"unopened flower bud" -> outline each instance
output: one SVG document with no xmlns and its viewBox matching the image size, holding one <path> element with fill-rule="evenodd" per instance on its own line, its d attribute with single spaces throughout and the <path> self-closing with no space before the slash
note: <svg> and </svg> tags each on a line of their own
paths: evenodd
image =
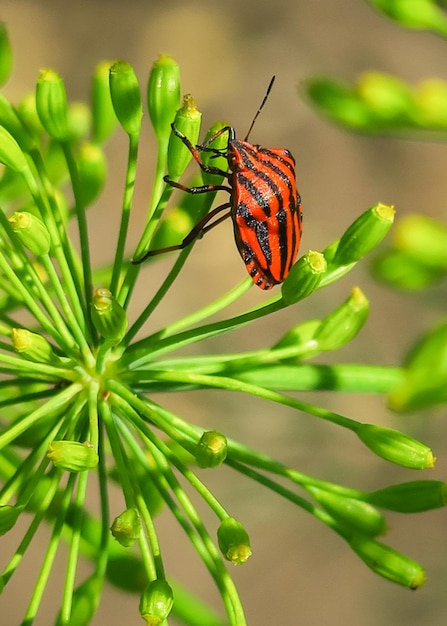
<svg viewBox="0 0 447 626">
<path fill-rule="evenodd" d="M 327 265 L 325 258 L 321 253 L 314 251 L 310 251 L 300 258 L 292 267 L 281 287 L 282 296 L 286 304 L 290 305 L 307 297 L 316 290 L 326 271 Z"/>
<path fill-rule="evenodd" d="M 11 338 L 16 351 L 30 361 L 41 363 L 47 363 L 53 365 L 57 364 L 59 362 L 59 358 L 54 352 L 53 348 L 46 338 L 38 334 L 34 333 L 22 328 L 13 328 L 11 331 Z"/>
<path fill-rule="evenodd" d="M 393 229 L 395 247 L 400 251 L 405 253 L 413 259 L 418 261 L 422 265 L 445 271 L 447 270 L 447 226 L 443 223 L 430 217 L 419 214 L 409 214 L 398 221 L 394 230 Z"/>
<path fill-rule="evenodd" d="M 91 120 L 91 112 L 87 105 L 83 102 L 74 102 L 69 105 L 67 113 L 67 120 L 69 136 L 70 140 L 75 141 L 83 140 L 90 135 L 92 118 Z"/>
<path fill-rule="evenodd" d="M 41 122 L 47 133 L 54 139 L 58 141 L 67 141 L 69 138 L 69 134 L 67 110 L 67 100 L 64 82 L 56 71 L 49 69 L 41 70 L 37 83 L 36 90 L 36 108 Z"/>
<path fill-rule="evenodd" d="M 13 137 L 3 126 L 0 126 L 0 162 L 6 166 L 17 172 L 23 172 L 28 166 L 25 156 L 16 140 Z"/>
<path fill-rule="evenodd" d="M 91 93 L 92 127 L 93 141 L 96 143 L 103 143 L 113 132 L 117 124 L 117 119 L 111 99 L 109 79 L 110 68 L 113 63 L 104 61 L 97 66 L 92 78 Z"/>
<path fill-rule="evenodd" d="M 360 331 L 367 319 L 369 312 L 369 302 L 363 293 L 358 287 L 354 287 L 350 296 L 342 305 L 333 311 L 323 320 L 315 333 L 315 338 L 321 351 L 329 351 L 338 349 L 347 343 Z"/>
<path fill-rule="evenodd" d="M 392 485 L 380 490 L 375 491 L 369 494 L 368 501 L 376 506 L 390 510 L 405 513 L 412 513 L 426 511 L 444 507 L 447 503 L 447 483 L 442 481 L 430 480 L 421 480 L 419 481 L 413 481 Z"/>
<path fill-rule="evenodd" d="M 12 71 L 13 61 L 13 56 L 7 29 L 5 22 L 0 22 L 0 86 L 2 86 L 6 83 L 10 76 Z"/>
<path fill-rule="evenodd" d="M 142 527 L 140 516 L 137 509 L 131 508 L 126 510 L 118 516 L 115 519 L 112 524 L 111 529 L 112 534 L 119 543 L 124 547 L 129 547 L 133 545 L 140 535 Z"/>
<path fill-rule="evenodd" d="M 375 129 L 375 125 L 376 121 L 369 108 L 362 100 L 355 91 L 353 86 L 342 81 L 326 77 L 317 77 L 307 81 L 306 86 L 307 92 L 311 100 L 317 105 L 319 109 L 331 119 L 344 126 L 361 131 Z"/>
<path fill-rule="evenodd" d="M 235 565 L 240 565 L 245 563 L 252 554 L 248 535 L 243 525 L 234 518 L 228 517 L 221 522 L 217 532 L 218 543 L 221 551 L 226 559 Z"/>
<path fill-rule="evenodd" d="M 373 539 L 363 535 L 355 535 L 349 542 L 350 546 L 354 551 L 372 571 L 387 579 L 412 589 L 417 589 L 425 583 L 426 577 L 424 570 L 421 565 L 408 557 L 385 545 Z"/>
<path fill-rule="evenodd" d="M 396 430 L 389 428 L 371 424 L 361 424 L 355 432 L 361 441 L 374 453 L 378 456 L 396 464 L 413 469 L 424 469 L 433 468 L 436 460 L 431 451 L 426 445 L 407 435 Z"/>
<path fill-rule="evenodd" d="M 208 143 L 210 139 L 223 128 L 228 128 L 230 124 L 222 122 L 217 122 L 210 127 L 204 138 L 203 144 L 213 150 L 205 150 L 201 153 L 202 163 L 208 166 L 219 169 L 225 172 L 228 170 L 228 162 L 226 153 L 228 144 L 228 132 L 221 132 L 212 142 Z M 204 184 L 220 184 L 224 178 L 222 175 L 209 173 L 202 170 L 202 179 Z"/>
<path fill-rule="evenodd" d="M 359 78 L 356 88 L 357 92 L 373 113 L 376 116 L 385 121 L 389 120 L 398 125 L 409 121 L 410 113 L 413 106 L 413 93 L 411 88 L 403 81 L 394 76 L 379 72 L 367 72 Z"/>
<path fill-rule="evenodd" d="M 83 443 L 72 441 L 61 440 L 51 442 L 48 446 L 47 456 L 55 466 L 64 470 L 71 472 L 78 472 L 96 468 L 98 464 L 98 455 L 96 449 L 88 442 Z"/>
<path fill-rule="evenodd" d="M 140 599 L 139 611 L 141 616 L 148 626 L 159 626 L 166 620 L 170 613 L 172 608 L 174 599 L 172 589 L 165 579 L 156 579 L 148 584 Z"/>
<path fill-rule="evenodd" d="M 445 129 L 447 126 L 447 81 L 440 78 L 429 78 L 422 81 L 417 85 L 415 93 L 415 100 L 418 115 L 417 119 L 425 126 L 430 128 Z"/>
<path fill-rule="evenodd" d="M 41 219 L 29 212 L 14 212 L 8 219 L 15 233 L 25 247 L 29 249 L 31 253 L 36 256 L 40 256 L 48 254 L 50 250 L 51 242 L 49 231 Z"/>
<path fill-rule="evenodd" d="M 4 94 L 0 93 L 0 126 L 4 128 L 13 138 L 24 152 L 28 152 L 32 149 L 34 142 L 29 127 L 24 122 L 17 110 L 6 97 Z M 17 169 L 11 165 L 12 169 Z"/>
<path fill-rule="evenodd" d="M 93 295 L 91 310 L 93 324 L 103 338 L 120 341 L 124 335 L 127 327 L 127 317 L 125 311 L 108 289 L 102 288 L 97 288 Z"/>
<path fill-rule="evenodd" d="M 130 64 L 124 61 L 116 61 L 110 69 L 110 88 L 111 98 L 116 116 L 124 131 L 129 135 L 138 135 L 140 131 L 143 116 L 140 88 L 137 77 L 134 70 Z"/>
<path fill-rule="evenodd" d="M 321 351 L 317 343 L 314 338 L 315 334 L 321 323 L 321 320 L 308 320 L 293 327 L 283 335 L 279 341 L 273 347 L 274 350 L 297 347 L 298 355 L 290 358 L 281 359 L 281 361 L 289 362 L 296 362 L 316 356 Z"/>
<path fill-rule="evenodd" d="M 89 206 L 94 202 L 100 194 L 104 187 L 107 176 L 107 169 L 106 160 L 103 151 L 98 145 L 90 143 L 84 143 L 81 147 L 77 156 L 77 165 L 78 169 L 79 183 L 82 194 L 83 206 Z"/>
<path fill-rule="evenodd" d="M 19 506 L 4 505 L 0 505 L 0 536 L 5 534 L 12 529 L 16 522 L 22 510 Z"/>
<path fill-rule="evenodd" d="M 417 342 L 412 348 L 404 363 L 405 368 L 402 380 L 389 394 L 388 402 L 392 409 L 398 411 L 408 411 L 445 402 L 447 398 L 447 322 L 444 321 L 436 326 L 421 338 Z"/>
<path fill-rule="evenodd" d="M 415 2 L 407 2 L 404 0 L 399 1 L 369 0 L 372 5 L 376 6 L 378 10 L 405 27 L 417 29 L 428 29 L 433 30 L 444 36 L 447 34 L 447 19 L 443 10 L 434 0 L 419 0 Z"/>
<path fill-rule="evenodd" d="M 334 264 L 341 265 L 347 265 L 356 262 L 380 243 L 387 233 L 393 223 L 395 211 L 394 207 L 379 203 L 364 213 L 352 223 L 342 236 L 339 242 L 335 256 Z"/>
<path fill-rule="evenodd" d="M 202 468 L 216 467 L 222 464 L 226 457 L 227 453 L 227 440 L 224 435 L 216 431 L 205 431 L 202 435 L 196 447 L 195 454 L 197 465 Z"/>
<path fill-rule="evenodd" d="M 169 139 L 171 132 L 171 127 L 180 104 L 180 72 L 178 64 L 170 56 L 164 55 L 160 55 L 153 65 L 150 73 L 147 90 L 147 103 L 149 115 L 157 138 L 159 142 L 166 141 Z"/>
<path fill-rule="evenodd" d="M 374 537 L 385 534 L 386 530 L 386 524 L 384 516 L 372 505 L 363 501 L 348 497 L 329 491 L 314 487 L 309 488 L 309 490 L 315 498 L 335 520 L 341 523 L 344 528 L 348 528 L 353 532 Z"/>
<path fill-rule="evenodd" d="M 192 145 L 196 145 L 199 137 L 202 114 L 197 108 L 194 98 L 190 95 L 185 95 L 183 99 L 183 105 L 177 112 L 173 123 L 176 130 L 187 138 Z M 191 153 L 180 137 L 178 137 L 172 129 L 169 141 L 167 161 L 169 176 L 174 179 L 180 178 L 192 158 Z"/>
<path fill-rule="evenodd" d="M 39 118 L 36 107 L 36 99 L 35 92 L 31 92 L 24 96 L 17 106 L 17 113 L 24 128 L 34 137 L 40 137 L 44 129 Z"/>
</svg>

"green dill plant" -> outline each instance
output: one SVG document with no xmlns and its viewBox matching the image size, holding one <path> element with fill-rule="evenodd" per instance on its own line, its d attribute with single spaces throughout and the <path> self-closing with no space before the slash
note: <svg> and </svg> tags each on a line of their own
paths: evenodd
<svg viewBox="0 0 447 626">
<path fill-rule="evenodd" d="M 199 141 L 201 116 L 191 95 L 182 99 L 179 67 L 171 57 L 161 55 L 150 71 L 144 104 L 135 70 L 125 61 L 99 64 L 94 73 L 90 102 L 81 108 L 67 101 L 63 79 L 52 69 L 41 70 L 34 95 L 14 104 L 0 94 L 0 300 L 0 409 L 0 533 L 2 537 L 0 589 L 5 590 L 13 576 L 20 576 L 22 560 L 42 523 L 50 527 L 50 536 L 35 582 L 23 599 L 23 624 L 30 626 L 37 618 L 60 544 L 68 547 L 62 595 L 53 599 L 56 626 L 81 626 L 90 623 L 100 602 L 103 585 L 107 581 L 139 595 L 134 607 L 147 625 L 167 624 L 171 614 L 194 626 L 244 626 L 247 622 L 230 567 L 247 563 L 251 555 L 250 520 L 241 521 L 207 488 L 207 474 L 224 464 L 284 498 L 334 531 L 359 558 L 378 575 L 414 590 L 426 581 L 421 564 L 381 542 L 386 529 L 385 511 L 421 512 L 445 505 L 446 484 L 433 480 L 412 480 L 369 493 L 310 476 L 233 439 L 230 432 L 203 429 L 155 401 L 153 395 L 214 388 L 251 395 L 313 416 L 346 430 L 381 460 L 419 471 L 434 466 L 430 447 L 397 430 L 353 419 L 300 399 L 299 391 L 321 390 L 387 393 L 405 383 L 404 369 L 375 366 L 325 366 L 308 363 L 314 356 L 338 349 L 354 338 L 368 319 L 369 301 L 358 286 L 325 318 L 305 321 L 286 331 L 275 346 L 261 346 L 250 352 L 179 356 L 176 351 L 245 326 L 299 302 L 344 276 L 385 237 L 394 220 L 394 208 L 380 202 L 365 211 L 322 251 L 308 251 L 298 260 L 281 288 L 259 305 L 228 318 L 224 311 L 254 286 L 249 276 L 207 305 L 158 329 L 151 326 L 151 317 L 175 282 L 194 245 L 180 251 L 155 295 L 133 319 L 127 315 L 142 267 L 131 263 L 149 250 L 178 243 L 210 209 L 214 194 L 182 199 L 174 212 L 164 215 L 173 189 L 162 178 L 180 179 L 192 156 L 171 129 L 172 123 L 195 144 Z M 122 202 L 111 209 L 120 213 L 120 228 L 111 266 L 99 269 L 92 266 L 87 209 L 99 198 L 108 173 L 103 147 L 113 132 L 125 132 L 129 141 Z M 162 507 L 169 509 L 203 561 L 223 600 L 219 615 L 187 591 L 187 581 L 174 581 L 165 567 L 157 530 L 157 515 Z M 133 204 L 139 143 L 148 141 L 141 125 L 146 110 L 156 138 L 156 170 L 143 233 L 135 250 L 129 250 L 128 233 Z M 7 32 L 3 26 L 0 35 L 0 79 L 7 81 L 12 65 Z M 108 488 L 113 481 L 122 490 L 123 511 L 111 520 Z M 205 524 L 189 493 L 192 488 L 214 515 L 214 524 Z M 85 497 L 91 480 L 98 485 L 98 517 L 89 509 Z M 81 581 L 76 570 L 80 557 L 91 561 L 92 573 Z M 12 545 L 7 536 L 20 518 L 24 531 L 17 545 Z M 217 123 L 207 132 L 209 137 L 225 124 Z M 218 313 L 220 321 L 207 321 Z M 203 184 L 208 174 L 199 172 Z"/>
</svg>

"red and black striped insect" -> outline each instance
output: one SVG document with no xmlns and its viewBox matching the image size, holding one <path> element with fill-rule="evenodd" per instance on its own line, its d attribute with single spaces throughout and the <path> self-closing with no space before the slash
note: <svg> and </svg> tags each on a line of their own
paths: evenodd
<svg viewBox="0 0 447 626">
<path fill-rule="evenodd" d="M 243 141 L 236 139 L 235 129 L 230 126 L 223 127 L 201 145 L 193 146 L 187 137 L 180 132 L 172 125 L 173 132 L 181 139 L 203 171 L 224 176 L 228 181 L 228 185 L 207 185 L 188 187 L 174 181 L 167 176 L 163 179 L 172 186 L 192 194 L 198 194 L 221 190 L 227 191 L 230 195 L 229 201 L 210 211 L 191 231 L 180 244 L 148 252 L 134 263 L 140 263 L 149 257 L 160 253 L 183 249 L 214 226 L 231 216 L 237 248 L 254 283 L 262 289 L 266 290 L 285 280 L 297 256 L 302 230 L 302 214 L 301 199 L 296 187 L 295 160 L 289 150 L 281 148 L 265 148 L 248 142 L 248 138 L 258 116 L 266 102 L 275 79 L 273 76 L 260 106 Z M 218 156 L 224 155 L 228 162 L 229 172 L 203 163 L 200 152 L 213 152 Z M 228 143 L 225 151 L 210 147 L 214 140 L 224 133 L 228 133 Z M 226 209 L 230 210 L 210 224 L 210 220 Z"/>
</svg>

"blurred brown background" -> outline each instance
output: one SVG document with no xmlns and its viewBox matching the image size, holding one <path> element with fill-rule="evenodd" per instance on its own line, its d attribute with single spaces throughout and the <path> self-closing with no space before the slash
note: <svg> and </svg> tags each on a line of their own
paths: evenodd
<svg viewBox="0 0 447 626">
<path fill-rule="evenodd" d="M 15 54 L 15 73 L 5 92 L 15 101 L 33 88 L 40 67 L 53 67 L 64 77 L 70 99 L 87 99 L 92 68 L 102 59 L 127 59 L 136 69 L 144 94 L 150 65 L 161 51 L 174 56 L 181 66 L 183 91 L 193 93 L 204 115 L 204 129 L 218 119 L 230 121 L 243 136 L 273 74 L 277 76 L 276 86 L 250 138 L 258 144 L 289 147 L 297 159 L 297 175 L 305 213 L 303 249 L 321 249 L 337 237 L 358 214 L 378 201 L 394 204 L 401 215 L 414 210 L 445 217 L 445 145 L 350 135 L 321 120 L 299 97 L 300 83 L 309 76 L 325 73 L 352 80 L 361 72 L 372 69 L 394 73 L 413 83 L 428 76 L 445 76 L 446 43 L 429 34 L 407 32 L 373 12 L 363 0 L 332 0 L 256 2 L 252 0 L 200 1 L 85 0 L 73 2 L 3 0 L 0 18 L 7 23 Z M 445 589 L 447 582 L 446 514 L 442 511 L 408 518 L 391 516 L 387 542 L 426 565 L 429 580 L 425 588 L 413 593 L 374 576 L 337 537 L 299 510 L 224 469 L 204 476 L 231 514 L 245 522 L 250 531 L 254 555 L 245 567 L 232 571 L 239 584 L 249 625 L 316 626 L 358 624 L 363 626 L 436 625 L 445 623 Z M 204 392 L 161 399 L 168 407 L 196 423 L 216 428 L 288 463 L 298 470 L 360 489 L 376 489 L 401 480 L 444 478 L 446 465 L 446 429 L 442 413 L 401 418 L 388 413 L 381 399 L 324 394 L 311 400 L 359 420 L 377 422 L 400 428 L 432 445 L 439 458 L 436 471 L 424 477 L 379 461 L 354 441 L 349 434 L 313 418 L 252 399 L 222 393 Z M 442 314 L 441 300 L 434 291 L 423 297 L 394 294 L 370 281 L 365 262 L 349 276 L 301 304 L 245 330 L 198 347 L 204 351 L 251 349 L 273 343 L 295 322 L 324 315 L 345 298 L 354 284 L 360 285 L 372 300 L 371 320 L 356 341 L 326 361 L 397 364 L 407 343 Z M 227 222 L 199 242 L 173 292 L 151 321 L 153 329 L 224 292 L 242 279 L 245 273 Z M 115 247 L 126 150 L 125 138 L 117 136 L 109 148 L 111 178 L 103 197 L 89 216 L 96 263 L 111 259 Z M 169 574 L 183 580 L 219 609 L 220 603 L 211 580 L 168 513 L 159 518 L 159 531 Z M 154 141 L 147 124 L 141 150 L 132 239 L 136 243 L 143 222 L 154 163 Z M 93 626 L 140 623 L 136 598 L 108 588 Z M 28 599 L 27 585 L 17 579 L 0 602 L 1 625 L 16 626 Z M 144 270 L 138 300 L 131 310 L 135 314 L 151 295 L 151 271 Z M 63 574 L 63 557 L 52 590 L 45 602 L 51 616 Z M 33 579 L 40 560 L 38 545 L 23 564 Z M 268 296 L 253 288 L 242 303 L 245 307 Z M 171 266 L 172 258 L 159 260 L 160 273 Z M 49 625 L 54 619 L 45 616 L 38 624 Z M 118 501 L 112 515 L 117 514 L 122 504 Z M 216 520 L 205 514 L 213 529 Z"/>
</svg>

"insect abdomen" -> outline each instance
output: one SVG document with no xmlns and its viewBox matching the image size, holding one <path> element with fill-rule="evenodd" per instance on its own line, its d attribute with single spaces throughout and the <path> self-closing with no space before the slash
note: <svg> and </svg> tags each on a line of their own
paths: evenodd
<svg viewBox="0 0 447 626">
<path fill-rule="evenodd" d="M 239 251 L 254 282 L 263 289 L 269 289 L 284 280 L 296 258 L 300 242 L 302 218 L 300 198 L 296 189 L 295 162 L 293 157 L 287 149 L 267 149 L 240 141 L 232 141 L 230 148 L 230 163 L 233 176 L 232 182 L 233 192 L 233 210 L 232 215 L 236 242 Z"/>
</svg>

